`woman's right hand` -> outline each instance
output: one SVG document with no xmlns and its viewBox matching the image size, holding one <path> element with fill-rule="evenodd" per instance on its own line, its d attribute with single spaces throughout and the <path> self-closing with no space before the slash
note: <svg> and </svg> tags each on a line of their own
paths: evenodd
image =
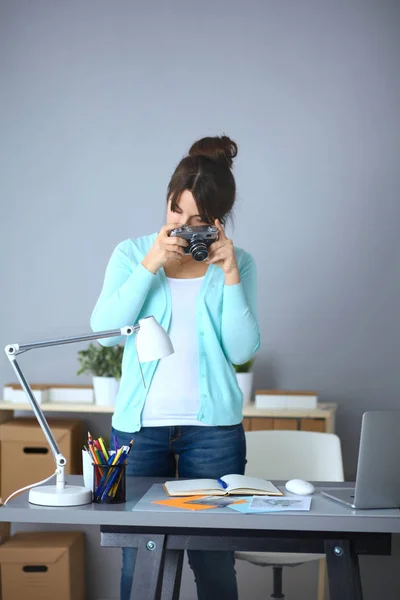
<svg viewBox="0 0 400 600">
<path fill-rule="evenodd" d="M 181 259 L 184 255 L 184 247 L 188 245 L 187 241 L 179 237 L 170 237 L 169 235 L 172 230 L 181 226 L 179 223 L 168 223 L 162 227 L 151 248 L 141 263 L 147 270 L 155 274 L 169 259 Z"/>
</svg>

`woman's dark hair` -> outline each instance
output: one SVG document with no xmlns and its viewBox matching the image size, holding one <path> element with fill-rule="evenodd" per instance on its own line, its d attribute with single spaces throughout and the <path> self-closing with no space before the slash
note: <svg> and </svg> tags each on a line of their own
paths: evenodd
<svg viewBox="0 0 400 600">
<path fill-rule="evenodd" d="M 225 135 L 221 137 L 206 137 L 199 140 L 192 145 L 187 156 L 182 159 L 176 168 L 168 185 L 167 200 L 171 200 L 171 211 L 175 210 L 181 194 L 185 190 L 191 191 L 195 200 L 201 219 L 208 223 L 213 223 L 216 218 L 224 224 L 234 205 L 236 192 L 236 184 L 231 170 L 234 159 L 238 151 L 237 144 Z"/>
</svg>

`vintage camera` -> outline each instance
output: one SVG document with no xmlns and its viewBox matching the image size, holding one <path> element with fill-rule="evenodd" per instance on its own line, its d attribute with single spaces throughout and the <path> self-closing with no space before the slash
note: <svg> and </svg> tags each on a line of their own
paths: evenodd
<svg viewBox="0 0 400 600">
<path fill-rule="evenodd" d="M 214 226 L 211 225 L 207 226 L 190 226 L 184 225 L 171 231 L 170 236 L 180 237 L 186 240 L 189 244 L 184 249 L 185 254 L 191 253 L 195 261 L 204 261 L 208 256 L 208 248 L 212 243 L 218 239 L 218 229 Z"/>
</svg>

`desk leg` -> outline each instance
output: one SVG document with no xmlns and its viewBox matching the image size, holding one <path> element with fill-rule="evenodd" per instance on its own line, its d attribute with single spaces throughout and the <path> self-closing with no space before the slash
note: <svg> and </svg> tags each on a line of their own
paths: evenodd
<svg viewBox="0 0 400 600">
<path fill-rule="evenodd" d="M 162 588 L 161 596 L 161 600 L 179 600 L 180 588 L 182 571 L 184 552 L 183 550 L 166 550 L 165 553 Z"/>
<path fill-rule="evenodd" d="M 138 550 L 135 567 L 131 597 L 137 600 L 156 600 L 158 596 L 158 584 L 160 579 L 163 555 L 165 539 L 165 535 L 140 535 L 137 547 Z"/>
<path fill-rule="evenodd" d="M 349 540 L 325 540 L 325 549 L 327 564 L 329 591 L 330 600 L 363 600 L 358 558 Z"/>
</svg>

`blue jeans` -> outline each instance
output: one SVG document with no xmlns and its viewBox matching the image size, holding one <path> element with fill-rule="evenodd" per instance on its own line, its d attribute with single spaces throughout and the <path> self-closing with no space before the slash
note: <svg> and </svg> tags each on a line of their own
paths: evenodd
<svg viewBox="0 0 400 600">
<path fill-rule="evenodd" d="M 117 437 L 118 445 L 127 444 L 134 439 L 126 471 L 127 475 L 134 476 L 175 478 L 176 464 L 175 455 L 178 455 L 178 467 L 179 477 L 190 478 L 218 478 L 229 473 L 244 474 L 245 464 L 245 437 L 242 424 L 231 426 L 180 426 L 144 427 L 138 432 L 131 434 L 112 429 L 112 435 Z M 228 600 L 237 600 L 238 596 L 233 552 L 219 551 L 188 551 L 189 564 L 194 573 L 199 600 L 214 600 L 219 597 Z M 121 577 L 120 600 L 130 600 L 137 550 L 132 548 L 124 548 Z"/>
</svg>

